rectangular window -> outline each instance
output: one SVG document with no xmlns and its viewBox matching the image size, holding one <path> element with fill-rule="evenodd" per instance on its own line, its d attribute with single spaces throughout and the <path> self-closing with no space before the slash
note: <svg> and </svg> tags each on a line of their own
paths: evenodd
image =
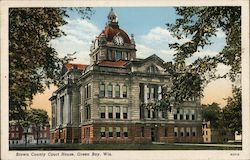
<svg viewBox="0 0 250 160">
<path fill-rule="evenodd" d="M 44 138 L 48 137 L 47 136 L 46 132 L 44 132 Z"/>
<path fill-rule="evenodd" d="M 105 118 L 105 113 L 106 107 L 105 106 L 101 106 L 100 109 L 100 118 Z"/>
<path fill-rule="evenodd" d="M 115 97 L 120 97 L 120 86 L 117 84 L 115 87 Z"/>
<path fill-rule="evenodd" d="M 128 52 L 123 52 L 124 59 L 127 60 L 128 60 Z"/>
<path fill-rule="evenodd" d="M 193 127 L 192 130 L 192 136 L 196 136 L 196 127 Z"/>
<path fill-rule="evenodd" d="M 184 115 L 180 114 L 180 120 L 183 120 L 183 116 Z"/>
<path fill-rule="evenodd" d="M 112 50 L 108 50 L 108 57 L 107 55 L 108 60 L 112 60 Z"/>
<path fill-rule="evenodd" d="M 166 126 L 165 129 L 165 134 L 164 134 L 166 138 L 168 135 L 168 130 L 167 132 L 168 128 Z"/>
<path fill-rule="evenodd" d="M 187 113 L 186 118 L 186 120 L 189 120 L 189 115 Z"/>
<path fill-rule="evenodd" d="M 116 127 L 116 137 L 120 137 L 120 127 Z"/>
<path fill-rule="evenodd" d="M 100 130 L 101 137 L 106 137 L 105 132 L 105 127 L 101 127 L 101 132 Z"/>
<path fill-rule="evenodd" d="M 122 52 L 120 51 L 116 51 L 115 56 L 116 61 L 117 60 L 122 59 Z"/>
<path fill-rule="evenodd" d="M 166 118 L 166 112 L 164 111 L 162 111 L 162 118 Z"/>
<path fill-rule="evenodd" d="M 150 109 L 147 109 L 147 118 L 151 118 L 150 111 L 151 113 Z"/>
<path fill-rule="evenodd" d="M 113 88 L 111 84 L 109 84 L 108 87 L 108 97 L 112 97 L 112 92 L 113 94 L 112 90 L 113 92 Z"/>
<path fill-rule="evenodd" d="M 105 84 L 100 84 L 100 89 L 99 96 L 101 97 L 105 97 Z"/>
<path fill-rule="evenodd" d="M 109 127 L 109 137 L 113 137 L 113 128 L 111 127 Z"/>
<path fill-rule="evenodd" d="M 141 137 L 144 137 L 144 127 L 141 127 Z"/>
<path fill-rule="evenodd" d="M 113 118 L 113 108 L 114 107 L 110 106 L 108 108 L 108 118 Z"/>
<path fill-rule="evenodd" d="M 180 128 L 181 135 L 183 138 L 184 134 L 184 128 Z"/>
<path fill-rule="evenodd" d="M 116 106 L 116 119 L 120 119 L 120 106 Z"/>
<path fill-rule="evenodd" d="M 177 120 L 177 114 L 174 114 L 174 119 Z"/>
<path fill-rule="evenodd" d="M 91 85 L 89 83 L 87 86 L 87 98 L 90 98 L 91 96 Z"/>
<path fill-rule="evenodd" d="M 123 131 L 124 137 L 128 137 L 128 128 L 127 127 L 123 127 Z"/>
<path fill-rule="evenodd" d="M 188 128 L 190 127 L 186 128 L 186 136 L 190 136 L 190 128 Z"/>
<path fill-rule="evenodd" d="M 128 107 L 123 107 L 123 119 L 128 119 Z"/>
<path fill-rule="evenodd" d="M 127 96 L 127 86 L 125 85 L 124 84 L 122 89 L 123 93 L 123 98 L 126 98 Z"/>
<path fill-rule="evenodd" d="M 195 120 L 195 116 L 196 115 L 192 114 L 192 120 Z"/>
<path fill-rule="evenodd" d="M 179 136 L 178 135 L 178 128 L 176 127 L 175 126 L 174 131 L 175 137 Z"/>
<path fill-rule="evenodd" d="M 156 115 L 157 111 L 153 110 L 152 113 L 152 118 L 156 118 Z"/>
</svg>

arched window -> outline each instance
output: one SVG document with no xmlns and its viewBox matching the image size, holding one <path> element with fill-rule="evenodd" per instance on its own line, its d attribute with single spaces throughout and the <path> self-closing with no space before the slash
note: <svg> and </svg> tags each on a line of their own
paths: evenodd
<svg viewBox="0 0 250 160">
<path fill-rule="evenodd" d="M 151 66 L 147 67 L 147 72 L 150 73 L 158 73 L 159 71 L 159 69 L 154 65 L 149 65 Z"/>
</svg>

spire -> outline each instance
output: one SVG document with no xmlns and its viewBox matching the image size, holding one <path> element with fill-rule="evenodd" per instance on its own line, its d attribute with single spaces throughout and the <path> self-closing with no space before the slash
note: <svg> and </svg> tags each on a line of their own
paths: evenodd
<svg viewBox="0 0 250 160">
<path fill-rule="evenodd" d="M 118 21 L 116 13 L 114 12 L 112 6 L 111 9 L 108 15 L 108 22 L 109 24 L 114 23 L 118 23 Z"/>
</svg>

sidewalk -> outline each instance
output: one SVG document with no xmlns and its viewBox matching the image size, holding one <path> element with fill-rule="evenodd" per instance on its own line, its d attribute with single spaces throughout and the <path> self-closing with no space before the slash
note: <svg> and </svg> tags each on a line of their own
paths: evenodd
<svg viewBox="0 0 250 160">
<path fill-rule="evenodd" d="M 196 144 L 182 143 L 173 143 L 176 145 L 185 145 L 189 146 L 187 145 L 198 146 L 207 146 L 222 147 L 242 147 L 242 145 L 240 144 Z"/>
</svg>

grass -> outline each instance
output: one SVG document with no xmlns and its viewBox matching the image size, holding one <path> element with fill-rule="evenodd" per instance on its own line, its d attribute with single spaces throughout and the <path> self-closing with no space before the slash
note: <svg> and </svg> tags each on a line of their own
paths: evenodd
<svg viewBox="0 0 250 160">
<path fill-rule="evenodd" d="M 24 145 L 12 146 L 8 149 L 13 150 L 240 150 L 243 148 L 241 147 L 236 147 L 216 146 L 203 146 L 191 145 L 185 146 L 187 145 L 165 144 L 48 144 L 46 145 L 29 145 L 25 147 Z"/>
</svg>

